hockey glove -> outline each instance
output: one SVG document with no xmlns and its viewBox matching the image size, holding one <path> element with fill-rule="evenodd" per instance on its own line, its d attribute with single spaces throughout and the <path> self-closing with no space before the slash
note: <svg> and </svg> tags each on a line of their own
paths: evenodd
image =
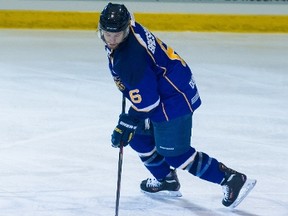
<svg viewBox="0 0 288 216">
<path fill-rule="evenodd" d="M 119 118 L 118 124 L 114 130 L 111 137 L 112 146 L 116 148 L 119 148 L 121 145 L 122 144 L 123 146 L 127 146 L 129 142 L 130 142 L 134 135 L 136 130 L 138 121 L 127 114 L 121 114 Z"/>
</svg>

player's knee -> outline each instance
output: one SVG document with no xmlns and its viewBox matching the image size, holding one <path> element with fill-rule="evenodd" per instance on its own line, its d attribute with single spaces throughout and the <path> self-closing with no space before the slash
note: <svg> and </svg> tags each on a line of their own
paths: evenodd
<svg viewBox="0 0 288 216">
<path fill-rule="evenodd" d="M 200 152 L 196 152 L 194 159 L 189 163 L 187 165 L 182 168 L 188 171 L 188 172 L 196 176 L 201 177 L 209 168 L 211 164 L 212 160 L 213 159 L 206 154 L 207 153 Z"/>
<path fill-rule="evenodd" d="M 176 168 L 183 169 L 190 163 L 195 160 L 194 159 L 196 154 L 196 150 L 194 148 L 190 147 L 185 153 L 175 156 L 166 156 L 165 158 L 168 164 L 169 163 L 172 167 Z"/>
<path fill-rule="evenodd" d="M 156 149 L 155 147 L 152 151 L 144 153 L 138 153 L 139 156 L 141 160 L 147 168 L 148 167 L 152 167 L 152 166 L 154 167 L 159 166 L 165 161 L 164 157 L 157 153 Z"/>
<path fill-rule="evenodd" d="M 194 151 L 196 150 L 192 148 L 190 150 L 183 154 L 176 157 L 166 157 L 166 161 L 172 166 L 179 169 L 186 170 L 190 173 L 196 176 L 200 177 L 209 169 L 212 159 L 206 153 Z"/>
</svg>

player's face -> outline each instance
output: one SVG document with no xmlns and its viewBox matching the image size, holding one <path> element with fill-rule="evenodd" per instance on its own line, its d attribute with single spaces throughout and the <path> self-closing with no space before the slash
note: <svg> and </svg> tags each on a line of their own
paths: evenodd
<svg viewBox="0 0 288 216">
<path fill-rule="evenodd" d="M 124 37 L 124 31 L 118 32 L 111 32 L 103 31 L 103 35 L 106 43 L 107 45 L 110 49 L 114 49 L 123 41 Z"/>
</svg>

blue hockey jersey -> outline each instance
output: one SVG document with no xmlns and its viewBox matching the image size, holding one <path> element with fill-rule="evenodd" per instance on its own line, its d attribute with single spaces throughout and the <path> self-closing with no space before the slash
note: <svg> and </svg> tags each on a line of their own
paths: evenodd
<svg viewBox="0 0 288 216">
<path fill-rule="evenodd" d="M 116 49 L 110 50 L 106 45 L 106 50 L 108 53 L 109 67 L 112 75 L 117 86 L 127 99 L 131 101 L 132 105 L 129 110 L 129 114 L 136 118 L 141 119 L 149 118 L 153 121 L 158 122 L 165 121 L 194 112 L 200 106 L 201 102 L 198 92 L 191 70 L 184 60 L 170 47 L 137 22 L 132 21 L 129 34 L 125 40 Z"/>
</svg>

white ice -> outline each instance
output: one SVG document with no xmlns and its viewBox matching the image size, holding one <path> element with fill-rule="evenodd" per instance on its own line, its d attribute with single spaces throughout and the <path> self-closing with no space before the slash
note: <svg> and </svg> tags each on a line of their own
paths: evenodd
<svg viewBox="0 0 288 216">
<path fill-rule="evenodd" d="M 101 42 L 94 31 L 0 30 L 0 216 L 105 216 L 114 215 L 117 175 L 118 150 L 111 147 L 110 136 L 121 110 L 121 96 L 113 82 L 108 71 L 106 55 Z M 255 178 L 259 181 L 251 193 L 233 212 L 221 205 L 222 191 L 220 186 L 203 181 L 179 169 L 178 173 L 182 186 L 183 198 L 154 198 L 146 196 L 139 191 L 139 182 L 150 176 L 134 152 L 128 147 L 124 149 L 124 155 L 119 216 L 219 216 L 228 215 L 251 216 L 288 216 L 288 210 L 288 56 L 288 34 L 240 34 L 218 33 L 180 33 L 156 32 L 157 36 L 174 48 L 189 64 L 195 76 L 203 103 L 194 116 L 192 144 L 199 150 L 205 152 L 233 168 L 246 173 L 251 178 Z"/>
</svg>

